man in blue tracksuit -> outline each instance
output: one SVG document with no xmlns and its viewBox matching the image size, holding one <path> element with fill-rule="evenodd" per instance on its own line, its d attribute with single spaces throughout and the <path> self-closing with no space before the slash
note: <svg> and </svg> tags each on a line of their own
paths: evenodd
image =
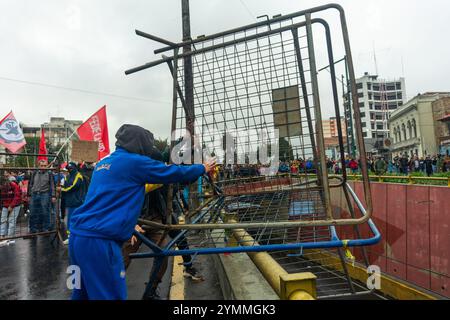
<svg viewBox="0 0 450 320">
<path fill-rule="evenodd" d="M 133 125 L 124 125 L 117 132 L 116 151 L 98 163 L 94 170 L 90 186 L 84 204 L 73 212 L 71 219 L 69 250 L 71 264 L 79 267 L 81 272 L 81 288 L 73 290 L 72 299 L 77 300 L 83 299 L 104 300 L 125 300 L 127 296 L 124 265 L 121 250 L 123 243 L 131 238 L 144 202 L 146 184 L 165 184 L 190 182 L 195 180 L 204 173 L 212 170 L 216 164 L 213 160 L 202 165 L 182 166 L 168 165 L 150 158 L 153 148 L 153 134 L 147 130 Z"/>
</svg>

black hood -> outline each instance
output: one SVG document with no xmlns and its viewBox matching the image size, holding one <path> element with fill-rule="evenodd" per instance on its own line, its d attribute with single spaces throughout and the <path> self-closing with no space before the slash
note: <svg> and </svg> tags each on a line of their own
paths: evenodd
<svg viewBox="0 0 450 320">
<path fill-rule="evenodd" d="M 116 146 L 123 148 L 129 152 L 151 157 L 153 152 L 154 144 L 154 138 L 153 134 L 149 131 L 141 127 L 134 125 L 125 124 L 117 131 L 116 136 Z"/>
</svg>

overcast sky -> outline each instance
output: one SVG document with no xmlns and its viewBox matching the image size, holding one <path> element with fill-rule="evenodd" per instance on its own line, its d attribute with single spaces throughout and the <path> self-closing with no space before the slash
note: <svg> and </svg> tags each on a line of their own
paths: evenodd
<svg viewBox="0 0 450 320">
<path fill-rule="evenodd" d="M 172 93 L 168 69 L 164 65 L 129 76 L 124 76 L 124 70 L 159 58 L 152 51 L 162 45 L 136 36 L 134 30 L 139 29 L 176 42 L 181 41 L 181 0 L 82 0 L 76 1 L 62 0 L 0 0 L 0 41 L 1 45 L 0 74 L 0 119 L 12 109 L 19 121 L 32 125 L 38 125 L 53 116 L 84 120 L 103 105 L 107 105 L 112 147 L 115 140 L 111 138 L 122 123 L 130 123 L 142 125 L 161 137 L 169 137 Z M 374 52 L 376 53 L 379 75 L 384 78 L 396 78 L 405 75 L 408 98 L 425 91 L 450 91 L 450 45 L 448 38 L 450 31 L 450 2 L 446 0 L 336 0 L 346 11 L 356 72 L 359 77 L 366 71 L 375 73 Z M 213 33 L 255 22 L 257 16 L 285 14 L 328 3 L 319 0 L 190 0 L 192 36 Z M 98 94 L 28 84 L 23 82 L 39 83 L 100 93 Z M 323 115 L 328 116 L 331 111 L 325 106 Z"/>
</svg>

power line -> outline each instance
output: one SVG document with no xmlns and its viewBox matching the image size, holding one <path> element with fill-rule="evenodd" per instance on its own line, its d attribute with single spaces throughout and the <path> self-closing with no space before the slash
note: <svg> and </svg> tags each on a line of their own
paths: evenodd
<svg viewBox="0 0 450 320">
<path fill-rule="evenodd" d="M 240 0 L 241 3 L 252 18 L 255 18 L 255 14 L 254 16 L 253 14 L 246 4 L 242 1 L 244 0 Z"/>
<path fill-rule="evenodd" d="M 14 82 L 31 85 L 40 86 L 57 89 L 84 93 L 96 95 L 107 96 L 123 99 L 130 100 L 142 101 L 147 102 L 153 102 L 157 103 L 170 104 L 170 102 L 152 99 L 120 95 L 115 94 L 96 91 L 87 90 L 83 89 L 67 87 L 63 86 L 43 83 L 17 79 L 5 77 L 0 76 L 0 80 Z"/>
</svg>

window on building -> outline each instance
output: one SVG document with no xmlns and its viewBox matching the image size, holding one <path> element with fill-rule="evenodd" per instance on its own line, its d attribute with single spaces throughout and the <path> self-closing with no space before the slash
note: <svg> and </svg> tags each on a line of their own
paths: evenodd
<svg viewBox="0 0 450 320">
<path fill-rule="evenodd" d="M 364 97 L 364 95 L 361 91 L 360 93 L 359 91 L 358 96 L 360 98 Z"/>
<path fill-rule="evenodd" d="M 384 128 L 383 124 L 377 124 L 377 130 L 384 130 Z"/>
<path fill-rule="evenodd" d="M 396 90 L 396 88 L 395 84 L 391 83 L 393 84 L 387 84 L 386 89 L 388 91 L 392 91 Z"/>
<path fill-rule="evenodd" d="M 373 91 L 380 91 L 380 86 L 378 84 L 374 84 L 373 87 Z"/>
<path fill-rule="evenodd" d="M 407 138 L 406 128 L 405 124 L 402 124 L 402 126 L 403 140 L 405 140 L 406 142 Z"/>
<path fill-rule="evenodd" d="M 360 115 L 361 118 L 365 118 L 366 115 L 365 112 L 361 112 Z"/>
<path fill-rule="evenodd" d="M 362 89 L 363 87 L 363 83 L 357 83 L 356 85 L 357 89 Z"/>
<path fill-rule="evenodd" d="M 396 110 L 397 108 L 397 103 L 389 103 L 388 107 L 389 105 L 389 110 Z"/>
<path fill-rule="evenodd" d="M 371 101 L 369 104 L 369 109 L 372 110 L 373 110 L 373 104 Z"/>
<path fill-rule="evenodd" d="M 372 100 L 373 96 L 372 93 L 368 93 L 368 99 L 371 100 Z"/>
<path fill-rule="evenodd" d="M 417 120 L 413 119 L 411 125 L 412 125 L 413 135 L 414 133 L 414 138 L 417 138 L 417 132 L 416 121 Z"/>
<path fill-rule="evenodd" d="M 401 133 L 399 125 L 397 128 L 398 136 L 398 142 L 401 142 L 402 140 Z"/>
<path fill-rule="evenodd" d="M 365 104 L 363 103 L 359 103 L 359 108 L 364 108 L 365 106 Z"/>
<path fill-rule="evenodd" d="M 373 122 L 371 125 L 371 129 L 374 130 L 375 129 L 375 125 Z"/>
<path fill-rule="evenodd" d="M 391 94 L 387 95 L 387 100 L 397 100 L 397 95 L 395 94 Z"/>
<path fill-rule="evenodd" d="M 366 122 L 362 122 L 362 127 L 365 128 L 367 127 L 367 123 Z"/>
<path fill-rule="evenodd" d="M 374 100 L 378 100 L 377 101 L 381 100 L 381 95 L 377 94 L 379 95 L 374 95 Z"/>
<path fill-rule="evenodd" d="M 411 121 L 408 121 L 407 126 L 408 131 L 409 135 L 409 139 L 412 139 L 413 137 L 413 132 L 412 128 Z"/>
<path fill-rule="evenodd" d="M 403 93 L 399 92 L 397 94 L 397 99 L 401 100 L 402 98 L 402 94 Z"/>
<path fill-rule="evenodd" d="M 369 91 L 370 90 L 372 89 L 372 84 L 371 83 L 367 83 L 367 87 Z"/>
<path fill-rule="evenodd" d="M 401 90 L 401 84 L 402 83 L 398 82 L 396 84 L 396 90 Z"/>
<path fill-rule="evenodd" d="M 366 138 L 367 138 L 367 132 L 363 132 L 363 137 Z"/>
<path fill-rule="evenodd" d="M 376 138 L 376 134 L 374 133 L 372 133 L 372 138 L 375 139 Z"/>
</svg>

